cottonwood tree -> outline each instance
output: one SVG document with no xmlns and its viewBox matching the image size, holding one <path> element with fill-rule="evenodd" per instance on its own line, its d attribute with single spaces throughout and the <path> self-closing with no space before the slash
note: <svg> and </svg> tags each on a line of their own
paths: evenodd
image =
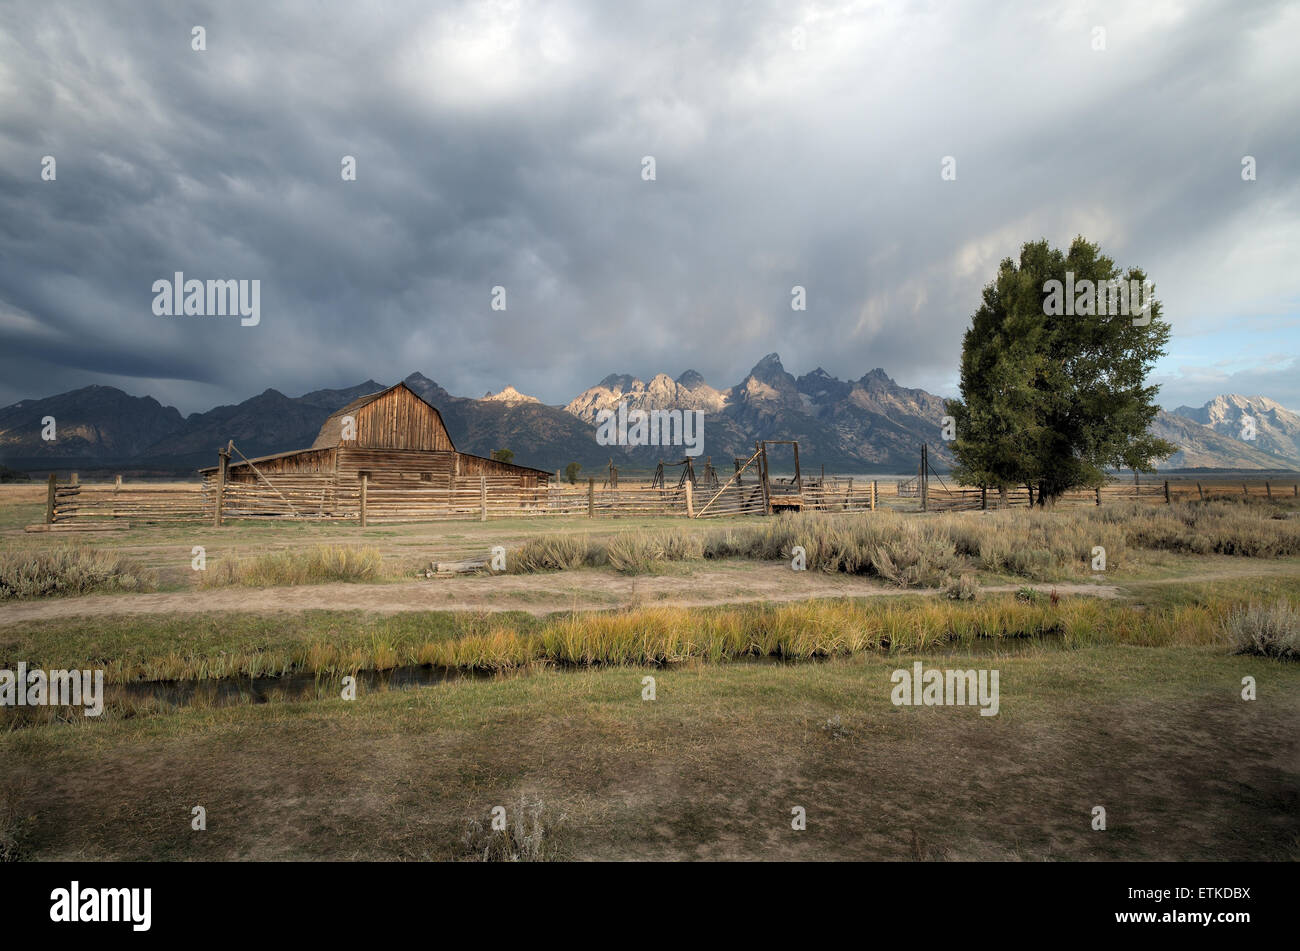
<svg viewBox="0 0 1300 951">
<path fill-rule="evenodd" d="M 1147 468 L 1177 448 L 1147 431 L 1159 408 L 1154 401 L 1159 386 L 1146 384 L 1146 377 L 1168 342 L 1170 330 L 1153 295 L 1127 294 L 1128 288 L 1147 288 L 1145 273 L 1135 267 L 1123 272 L 1094 244 L 1079 236 L 1066 252 L 1050 248 L 1046 240 L 1024 244 L 1018 263 L 1005 258 L 994 281 L 987 286 L 963 343 L 959 400 L 949 401 L 948 412 L 956 418 L 955 452 L 959 482 L 1005 488 L 1018 484 L 1036 485 L 1038 505 L 1050 506 L 1069 489 L 1102 485 L 1106 466 Z M 1122 308 L 1117 289 L 1121 280 L 1125 291 Z"/>
</svg>

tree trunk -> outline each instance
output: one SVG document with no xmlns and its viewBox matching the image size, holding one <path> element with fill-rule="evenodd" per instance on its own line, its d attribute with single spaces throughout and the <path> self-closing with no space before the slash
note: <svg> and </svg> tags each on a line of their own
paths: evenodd
<svg viewBox="0 0 1300 951">
<path fill-rule="evenodd" d="M 1005 484 L 998 486 L 999 498 L 998 507 L 1000 510 L 1008 508 L 1008 496 L 1009 492 L 1008 488 Z"/>
<path fill-rule="evenodd" d="M 1038 496 L 1037 503 L 1040 508 L 1045 509 L 1051 509 L 1063 493 L 1063 488 L 1057 485 L 1044 482 L 1040 482 L 1038 488 Z"/>
</svg>

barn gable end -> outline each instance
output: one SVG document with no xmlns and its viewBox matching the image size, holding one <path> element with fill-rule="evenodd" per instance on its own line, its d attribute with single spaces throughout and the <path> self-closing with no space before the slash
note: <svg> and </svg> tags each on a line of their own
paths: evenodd
<svg viewBox="0 0 1300 951">
<path fill-rule="evenodd" d="M 389 449 L 451 452 L 455 450 L 440 413 L 402 382 L 389 389 L 357 399 L 333 414 L 326 420 L 311 448 Z M 343 440 L 343 422 L 350 415 L 355 422 L 355 440 Z"/>
</svg>

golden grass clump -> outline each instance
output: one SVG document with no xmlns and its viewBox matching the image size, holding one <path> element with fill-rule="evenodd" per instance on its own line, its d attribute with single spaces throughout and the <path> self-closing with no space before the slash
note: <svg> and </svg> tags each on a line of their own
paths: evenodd
<svg viewBox="0 0 1300 951">
<path fill-rule="evenodd" d="M 378 548 L 318 545 L 304 550 L 288 550 L 271 552 L 246 558 L 223 559 L 202 574 L 200 585 L 206 588 L 232 586 L 267 587 L 316 584 L 332 582 L 367 582 L 379 580 L 381 576 L 382 559 Z"/>
</svg>

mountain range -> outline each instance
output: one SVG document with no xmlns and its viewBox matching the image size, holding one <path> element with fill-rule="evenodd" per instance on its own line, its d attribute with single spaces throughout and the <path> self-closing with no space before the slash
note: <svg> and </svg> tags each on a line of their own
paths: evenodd
<svg viewBox="0 0 1300 951">
<path fill-rule="evenodd" d="M 822 467 L 835 472 L 913 472 L 922 442 L 929 443 L 932 464 L 942 470 L 954 461 L 939 435 L 944 399 L 923 390 L 902 387 L 877 367 L 856 380 L 841 380 L 818 368 L 797 378 L 786 370 L 775 352 L 761 359 L 737 385 L 715 388 L 693 369 L 674 377 L 660 373 L 648 381 L 613 373 L 561 406 L 548 405 L 509 386 L 478 399 L 455 396 L 418 371 L 402 381 L 439 409 L 458 449 L 482 455 L 508 447 L 517 462 L 553 471 L 577 460 L 588 474 L 602 473 L 609 459 L 626 471 L 653 469 L 659 459 L 674 463 L 683 457 L 682 448 L 601 446 L 595 441 L 597 414 L 625 402 L 630 409 L 703 410 L 705 454 L 725 477 L 735 457 L 748 458 L 757 439 L 795 439 L 806 471 Z M 253 457 L 310 446 L 326 416 L 357 398 L 385 387 L 369 379 L 350 388 L 318 390 L 293 398 L 271 388 L 245 401 L 186 416 L 148 396 L 136 397 L 110 386 L 90 386 L 43 399 L 24 400 L 0 410 L 0 463 L 17 469 L 120 468 L 182 471 L 213 463 L 217 449 L 231 439 L 245 456 Z M 1151 429 L 1181 448 L 1162 468 L 1300 469 L 1300 416 L 1266 397 L 1223 395 L 1198 408 L 1184 406 L 1159 413 Z M 53 416 L 58 439 L 42 439 L 43 419 Z"/>
</svg>

